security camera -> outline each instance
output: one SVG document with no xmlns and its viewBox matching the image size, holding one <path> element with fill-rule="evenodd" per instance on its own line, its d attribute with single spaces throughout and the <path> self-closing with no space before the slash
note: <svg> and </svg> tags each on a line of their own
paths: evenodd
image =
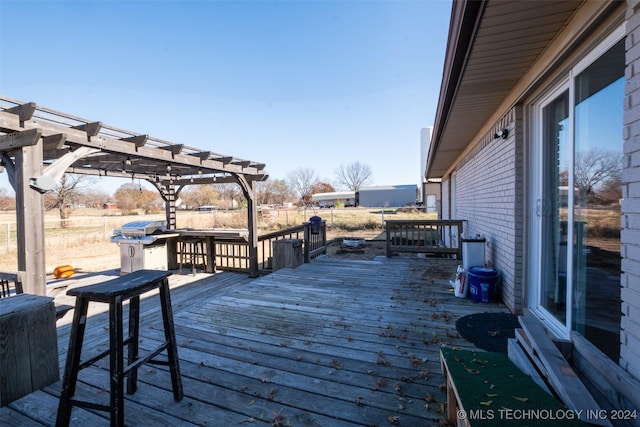
<svg viewBox="0 0 640 427">
<path fill-rule="evenodd" d="M 496 139 L 500 138 L 505 139 L 509 138 L 508 137 L 508 134 L 509 132 L 507 128 L 503 128 L 505 129 L 501 129 L 495 132 L 494 137 Z"/>
</svg>

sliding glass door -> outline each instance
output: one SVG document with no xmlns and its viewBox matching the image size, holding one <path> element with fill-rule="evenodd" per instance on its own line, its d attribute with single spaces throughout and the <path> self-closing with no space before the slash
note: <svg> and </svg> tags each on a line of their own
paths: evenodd
<svg viewBox="0 0 640 427">
<path fill-rule="evenodd" d="M 621 305 L 620 296 L 621 259 L 620 254 L 620 214 L 622 158 L 622 136 L 624 85 L 624 40 L 612 38 L 610 42 L 573 69 L 566 81 L 537 106 L 537 127 L 533 152 L 532 246 L 532 280 L 534 284 L 531 305 L 559 335 L 567 338 L 571 330 L 577 330 L 615 361 L 619 358 Z"/>
<path fill-rule="evenodd" d="M 542 108 L 543 128 L 541 154 L 543 156 L 541 180 L 541 197 L 537 200 L 536 213 L 537 219 L 540 223 L 541 236 L 540 267 L 540 295 L 539 304 L 563 325 L 567 324 L 567 312 L 566 308 L 571 296 L 567 294 L 567 279 L 568 205 L 569 201 L 567 188 L 571 154 L 571 147 L 569 135 L 569 92 L 564 90 Z"/>
</svg>

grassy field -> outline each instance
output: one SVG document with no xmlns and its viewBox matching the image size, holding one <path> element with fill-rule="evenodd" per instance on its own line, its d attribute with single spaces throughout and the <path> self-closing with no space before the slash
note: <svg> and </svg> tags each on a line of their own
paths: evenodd
<svg viewBox="0 0 640 427">
<path fill-rule="evenodd" d="M 164 220 L 164 214 L 123 216 L 117 211 L 109 210 L 88 209 L 74 211 L 70 220 L 65 222 L 66 227 L 62 227 L 57 211 L 47 212 L 45 220 L 45 250 L 46 268 L 49 273 L 58 265 L 71 265 L 79 271 L 92 272 L 120 267 L 119 248 L 109 240 L 114 230 L 131 221 L 144 220 Z M 361 237 L 369 240 L 383 237 L 384 220 L 401 219 L 436 219 L 436 214 L 410 209 L 353 208 L 337 209 L 265 209 L 258 212 L 259 235 L 298 225 L 315 215 L 327 220 L 328 239 L 343 237 Z M 587 210 L 582 211 L 583 219 L 588 223 L 587 234 L 589 244 L 613 251 L 619 250 L 620 210 Z M 229 211 L 213 211 L 207 212 L 177 211 L 177 228 L 246 228 L 246 210 Z M 0 271 L 17 271 L 16 221 L 15 212 L 0 212 Z"/>
<path fill-rule="evenodd" d="M 164 214 L 125 216 L 121 216 L 118 211 L 90 209 L 74 211 L 71 218 L 62 224 L 56 211 L 47 212 L 45 219 L 45 252 L 46 268 L 49 273 L 58 265 L 72 265 L 77 271 L 88 272 L 102 271 L 107 269 L 118 268 L 120 264 L 118 246 L 109 240 L 114 230 L 131 221 L 146 220 L 164 220 Z M 316 215 L 327 221 L 329 239 L 339 237 L 356 236 L 368 239 L 373 239 L 382 234 L 384 221 L 390 219 L 435 219 L 435 213 L 427 213 L 410 209 L 392 209 L 348 208 L 344 209 L 279 209 L 258 211 L 259 235 L 297 225 Z M 241 210 L 233 211 L 213 211 L 207 212 L 177 211 L 177 228 L 246 228 L 246 211 Z M 0 217 L 0 271 L 17 271 L 16 221 L 15 212 L 1 212 Z"/>
</svg>

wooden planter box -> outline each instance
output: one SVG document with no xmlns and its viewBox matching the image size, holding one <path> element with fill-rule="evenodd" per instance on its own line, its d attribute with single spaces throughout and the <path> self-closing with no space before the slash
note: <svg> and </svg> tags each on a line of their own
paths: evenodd
<svg viewBox="0 0 640 427">
<path fill-rule="evenodd" d="M 0 298 L 0 406 L 4 406 L 10 402 L 59 380 L 59 371 L 55 306 L 52 298 L 41 296 L 25 294 L 21 294 L 6 298 Z"/>
<path fill-rule="evenodd" d="M 273 271 L 283 268 L 295 268 L 303 263 L 303 254 L 302 247 L 304 242 L 300 239 L 281 239 L 273 241 Z"/>
</svg>

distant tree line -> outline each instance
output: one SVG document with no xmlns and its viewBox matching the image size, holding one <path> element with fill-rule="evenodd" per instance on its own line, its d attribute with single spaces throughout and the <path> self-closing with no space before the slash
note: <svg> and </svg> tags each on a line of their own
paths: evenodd
<svg viewBox="0 0 640 427">
<path fill-rule="evenodd" d="M 151 213 L 162 212 L 163 202 L 157 191 L 147 189 L 139 183 L 129 182 L 120 186 L 112 196 L 96 188 L 94 180 L 90 177 L 85 175 L 65 174 L 54 190 L 44 195 L 44 205 L 46 210 L 58 210 L 63 228 L 74 209 L 85 208 L 100 208 L 113 202 L 125 214 L 137 212 Z M 316 171 L 310 168 L 299 168 L 291 172 L 286 179 L 272 179 L 256 183 L 256 201 L 258 205 L 280 205 L 287 203 L 302 205 L 311 203 L 311 196 L 316 193 L 333 192 L 342 189 L 346 191 L 355 191 L 372 180 L 372 173 L 370 167 L 360 162 L 355 162 L 348 164 L 344 164 L 337 168 L 335 182 L 331 183 L 328 179 L 320 179 Z M 246 202 L 239 186 L 235 184 L 201 184 L 187 187 L 179 193 L 179 199 L 183 207 L 190 209 L 197 209 L 204 206 L 213 206 L 220 209 L 228 209 L 244 207 Z M 6 190 L 0 188 L 0 210 L 15 210 L 15 197 L 9 196 Z"/>
</svg>

